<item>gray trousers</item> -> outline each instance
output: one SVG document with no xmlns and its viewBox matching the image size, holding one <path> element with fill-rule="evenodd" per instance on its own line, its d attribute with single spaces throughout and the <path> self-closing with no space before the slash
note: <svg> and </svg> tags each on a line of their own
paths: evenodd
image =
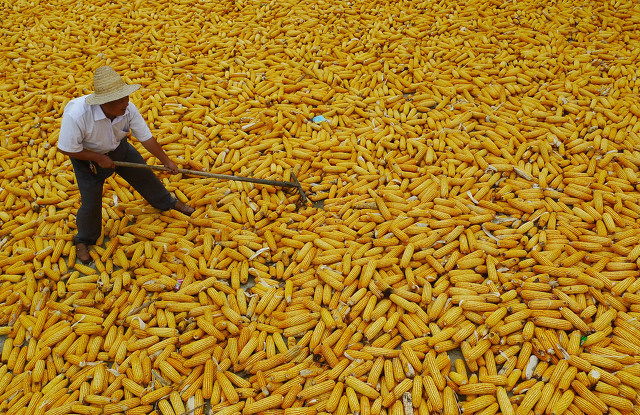
<svg viewBox="0 0 640 415">
<path fill-rule="evenodd" d="M 153 172 L 149 170 L 127 167 L 117 167 L 113 169 L 100 168 L 97 163 L 93 163 L 97 171 L 95 175 L 91 170 L 88 161 L 72 158 L 71 159 L 81 196 L 81 204 L 76 216 L 77 233 L 74 239 L 75 244 L 82 243 L 93 246 L 102 233 L 102 197 L 104 181 L 115 172 L 122 177 L 155 208 L 164 211 L 171 209 L 175 206 L 176 201 Z M 113 161 L 124 161 L 145 164 L 143 157 L 125 138 L 115 150 L 107 154 Z"/>
</svg>

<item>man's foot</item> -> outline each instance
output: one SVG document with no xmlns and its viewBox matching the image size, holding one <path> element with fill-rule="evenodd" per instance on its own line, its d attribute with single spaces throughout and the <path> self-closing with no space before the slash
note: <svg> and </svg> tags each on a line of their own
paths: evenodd
<svg viewBox="0 0 640 415">
<path fill-rule="evenodd" d="M 91 257 L 89 253 L 89 249 L 87 245 L 83 243 L 79 243 L 77 244 L 76 245 L 76 256 L 82 263 L 86 264 L 91 262 Z"/>
<path fill-rule="evenodd" d="M 180 201 L 177 201 L 174 207 L 174 209 L 188 216 L 192 216 L 191 215 L 195 210 L 195 209 L 191 207 Z"/>
</svg>

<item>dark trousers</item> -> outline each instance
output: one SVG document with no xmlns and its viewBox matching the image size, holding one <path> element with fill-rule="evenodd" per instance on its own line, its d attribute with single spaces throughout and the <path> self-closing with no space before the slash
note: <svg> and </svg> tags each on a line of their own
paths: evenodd
<svg viewBox="0 0 640 415">
<path fill-rule="evenodd" d="M 77 234 L 74 239 L 76 244 L 81 243 L 93 245 L 101 235 L 102 227 L 102 197 L 104 181 L 115 172 L 122 177 L 154 207 L 163 211 L 171 209 L 175 206 L 176 201 L 152 171 L 143 169 L 127 167 L 117 167 L 113 169 L 100 168 L 97 163 L 93 163 L 97 171 L 95 175 L 91 170 L 88 161 L 70 158 L 73 166 L 81 196 L 81 205 L 76 215 Z M 124 161 L 145 164 L 144 159 L 136 149 L 124 139 L 120 144 L 117 149 L 107 154 L 113 161 Z"/>
</svg>

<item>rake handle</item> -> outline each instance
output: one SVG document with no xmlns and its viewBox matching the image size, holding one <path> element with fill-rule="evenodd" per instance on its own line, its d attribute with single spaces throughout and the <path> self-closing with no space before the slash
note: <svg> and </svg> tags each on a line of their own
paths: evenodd
<svg viewBox="0 0 640 415">
<path fill-rule="evenodd" d="M 284 187 L 297 188 L 298 186 L 294 182 L 279 181 L 264 179 L 248 177 L 229 175 L 217 174 L 179 168 L 177 169 L 179 173 L 217 179 L 248 182 L 260 184 L 281 186 Z M 118 161 L 114 161 L 115 165 L 119 167 L 128 167 L 162 171 L 172 171 L 164 166 L 149 165 L 145 164 L 126 162 Z"/>
<path fill-rule="evenodd" d="M 279 181 L 264 179 L 248 177 L 229 175 L 218 174 L 178 168 L 179 173 L 223 180 L 228 180 L 246 182 L 274 186 L 284 187 L 296 189 L 300 196 L 300 200 L 303 204 L 307 204 L 307 198 L 293 171 L 291 174 L 292 182 L 283 181 Z M 113 161 L 117 167 L 128 167 L 162 171 L 172 171 L 164 166 L 149 165 L 145 164 L 117 161 Z"/>
</svg>

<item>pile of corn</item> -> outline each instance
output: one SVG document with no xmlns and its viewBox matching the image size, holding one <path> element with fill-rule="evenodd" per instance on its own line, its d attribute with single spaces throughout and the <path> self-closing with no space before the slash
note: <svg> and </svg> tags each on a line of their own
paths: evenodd
<svg viewBox="0 0 640 415">
<path fill-rule="evenodd" d="M 558 1 L 418 2 L 138 0 L 52 1 L 3 0 L 0 43 L 0 145 L 0 334 L 8 335 L 0 357 L 0 412 L 8 414 L 323 414 L 640 414 L 640 294 L 639 93 L 640 5 L 632 1 Z M 163 175 L 167 187 L 197 209 L 192 217 L 154 211 L 116 175 L 107 180 L 104 196 L 104 236 L 92 251 L 95 267 L 76 263 L 72 240 L 79 195 L 69 159 L 55 150 L 63 107 L 72 98 L 91 92 L 92 71 L 106 63 L 143 89 L 131 97 L 170 156 L 184 168 L 288 181 L 292 170 L 318 207 L 295 208 L 298 195 L 270 187 Z M 463 359 L 450 359 L 452 350 L 459 350 Z"/>
</svg>

